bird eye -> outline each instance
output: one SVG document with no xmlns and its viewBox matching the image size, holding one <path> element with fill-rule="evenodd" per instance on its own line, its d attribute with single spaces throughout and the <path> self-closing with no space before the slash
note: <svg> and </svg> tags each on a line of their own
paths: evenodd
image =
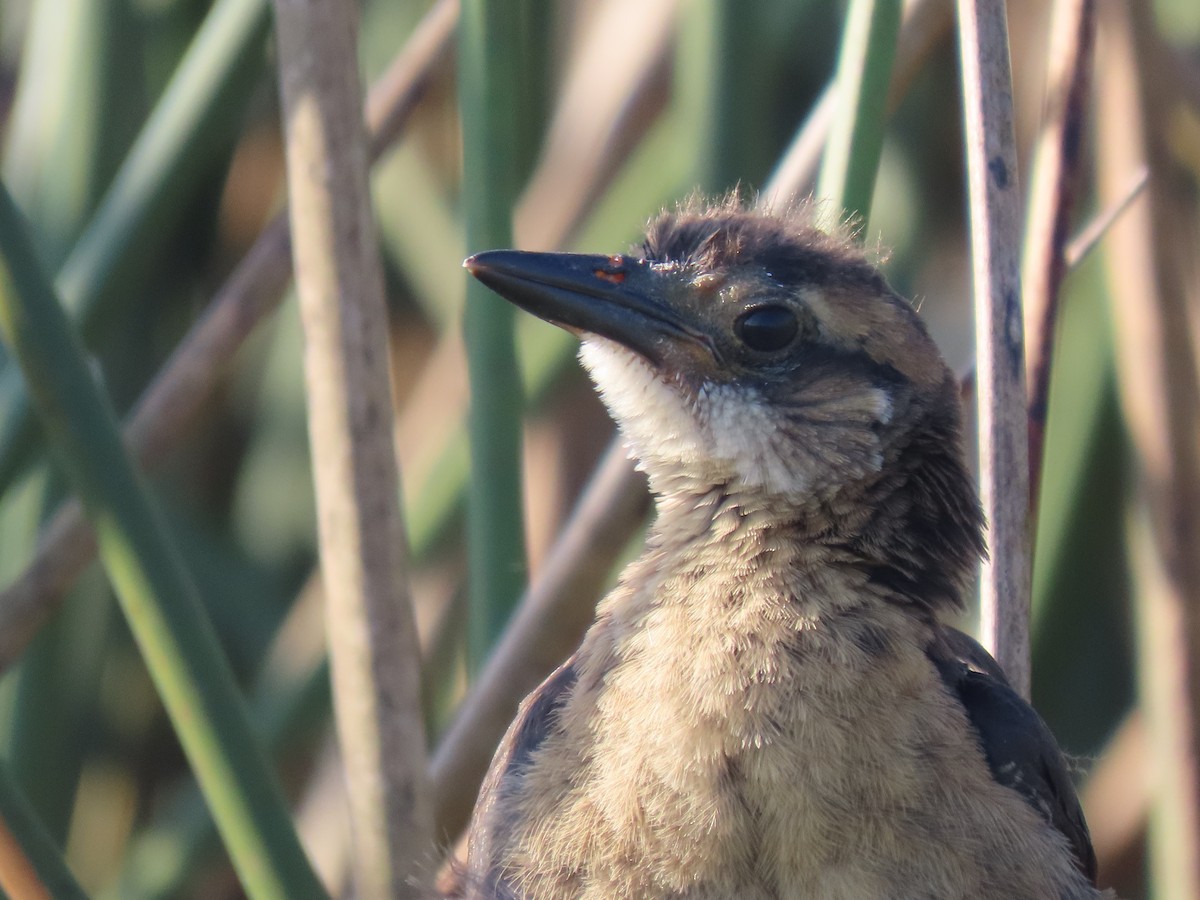
<svg viewBox="0 0 1200 900">
<path fill-rule="evenodd" d="M 793 341 L 799 330 L 799 324 L 794 313 L 785 307 L 772 305 L 754 308 L 742 314 L 734 324 L 735 334 L 751 349 L 762 352 L 781 350 Z"/>
</svg>

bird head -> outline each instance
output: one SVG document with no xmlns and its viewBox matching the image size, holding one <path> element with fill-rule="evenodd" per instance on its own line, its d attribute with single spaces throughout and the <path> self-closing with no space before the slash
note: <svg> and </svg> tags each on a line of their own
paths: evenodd
<svg viewBox="0 0 1200 900">
<path fill-rule="evenodd" d="M 517 305 L 582 336 L 581 358 L 658 494 L 713 487 L 793 502 L 822 502 L 850 486 L 875 482 L 923 430 L 949 440 L 957 454 L 958 406 L 956 383 L 911 304 L 896 294 L 853 242 L 813 228 L 804 207 L 770 215 L 729 202 L 709 208 L 685 207 L 653 220 L 639 253 L 609 256 L 500 250 L 477 254 L 464 263 L 476 278 Z"/>
</svg>

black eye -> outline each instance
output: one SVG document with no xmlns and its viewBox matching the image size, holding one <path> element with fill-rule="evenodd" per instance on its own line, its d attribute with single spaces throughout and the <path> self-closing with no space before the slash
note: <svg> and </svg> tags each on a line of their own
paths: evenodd
<svg viewBox="0 0 1200 900">
<path fill-rule="evenodd" d="M 793 312 L 784 307 L 771 305 L 755 308 L 744 313 L 735 321 L 734 328 L 735 334 L 750 348 L 757 351 L 768 352 L 782 349 L 793 341 L 799 330 L 799 324 Z"/>
</svg>

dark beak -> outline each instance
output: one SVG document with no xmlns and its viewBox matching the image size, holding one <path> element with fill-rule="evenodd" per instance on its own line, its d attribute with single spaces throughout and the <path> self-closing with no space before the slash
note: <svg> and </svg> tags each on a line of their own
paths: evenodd
<svg viewBox="0 0 1200 900">
<path fill-rule="evenodd" d="M 614 340 L 659 365 L 680 342 L 710 346 L 707 336 L 685 327 L 662 300 L 670 286 L 666 276 L 653 270 L 649 264 L 631 257 L 498 250 L 479 253 L 464 261 L 464 267 L 485 285 L 524 310 L 576 333 L 590 333 Z"/>
</svg>

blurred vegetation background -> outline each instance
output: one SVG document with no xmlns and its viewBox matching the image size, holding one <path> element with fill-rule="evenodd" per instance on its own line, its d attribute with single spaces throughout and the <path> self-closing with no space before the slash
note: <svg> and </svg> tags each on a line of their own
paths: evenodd
<svg viewBox="0 0 1200 900">
<path fill-rule="evenodd" d="M 299 315 L 286 283 L 287 250 L 274 221 L 287 197 L 270 4 L 261 0 L 5 0 L 0 5 L 1 174 L 85 343 L 92 372 L 125 417 L 187 334 L 255 259 L 272 270 L 255 284 L 262 299 L 230 359 L 212 356 L 213 389 L 154 440 L 150 486 L 252 710 L 252 722 L 273 756 L 315 868 L 335 895 L 346 887 L 348 828 L 338 773 L 323 636 Z M 523 587 L 525 565 L 536 579 L 613 429 L 573 359 L 573 339 L 525 316 L 515 323 L 516 365 L 471 377 L 495 384 L 521 450 L 504 529 L 508 570 L 477 597 L 487 560 L 468 563 L 466 497 L 487 447 L 468 448 L 468 375 L 461 341 L 466 279 L 461 258 L 495 244 L 619 253 L 636 240 L 649 215 L 691 193 L 762 188 L 818 104 L 835 69 L 846 4 L 796 0 L 593 0 L 511 4 L 508 36 L 462 46 L 501 67 L 522 60 L 506 94 L 478 96 L 465 129 L 460 84 L 472 63 L 454 56 L 455 3 L 440 2 L 444 36 L 430 42 L 415 107 L 373 168 L 372 186 L 386 281 L 397 447 L 422 660 L 428 746 L 437 748 Z M 241 896 L 242 890 L 196 792 L 187 763 L 102 568 L 93 563 L 77 577 L 29 570 L 38 539 L 70 491 L 38 427 L 22 426 L 11 358 L 0 376 L 0 586 L 0 746 L 12 776 L 86 892 L 111 898 Z M 1145 504 L 1146 417 L 1132 412 L 1139 349 L 1121 349 L 1139 307 L 1156 300 L 1128 292 L 1130 260 L 1113 230 L 1063 281 L 1034 565 L 1034 702 L 1078 765 L 1104 880 L 1127 898 L 1189 896 L 1146 852 L 1157 738 L 1138 712 L 1138 658 L 1155 658 L 1155 631 L 1136 610 L 1160 585 L 1132 560 Z M 1086 112 L 1072 232 L 1117 202 L 1139 166 L 1104 160 L 1107 143 L 1138 133 L 1171 208 L 1152 218 L 1184 306 L 1184 348 L 1197 336 L 1200 152 L 1200 6 L 1193 0 L 1098 2 L 1097 69 Z M 974 359 L 959 72 L 951 3 L 917 2 L 929 25 L 887 126 L 866 240 L 889 249 L 885 270 L 895 288 L 915 300 L 953 368 L 968 376 Z M 1014 0 L 1008 6 L 1022 188 L 1045 108 L 1051 3 Z M 367 86 L 381 78 L 434 4 L 368 0 L 361 5 L 360 69 Z M 626 509 L 564 630 L 568 648 L 591 603 L 636 546 L 645 503 Z M 487 115 L 484 136 L 508 133 L 508 184 L 463 176 L 463 133 Z M 515 205 L 510 238 L 477 228 L 479 203 Z M 1200 595 L 1186 593 L 1175 637 L 1200 651 Z M 1181 703 L 1195 756 L 1200 693 L 1183 694 Z M 1141 87 L 1139 121 L 1113 95 L 1133 78 Z M 1182 524 L 1176 552 L 1200 559 L 1200 532 Z M 1175 428 L 1195 432 L 1195 408 L 1173 406 Z M 439 807 L 439 838 L 453 844 L 456 833 Z M 1142 707 L 1162 681 L 1142 673 Z M 1113 62 L 1123 46 L 1134 47 L 1130 71 Z M 1192 355 L 1171 377 L 1198 378 Z M 1134 203 L 1156 203 L 1152 188 Z"/>
</svg>

